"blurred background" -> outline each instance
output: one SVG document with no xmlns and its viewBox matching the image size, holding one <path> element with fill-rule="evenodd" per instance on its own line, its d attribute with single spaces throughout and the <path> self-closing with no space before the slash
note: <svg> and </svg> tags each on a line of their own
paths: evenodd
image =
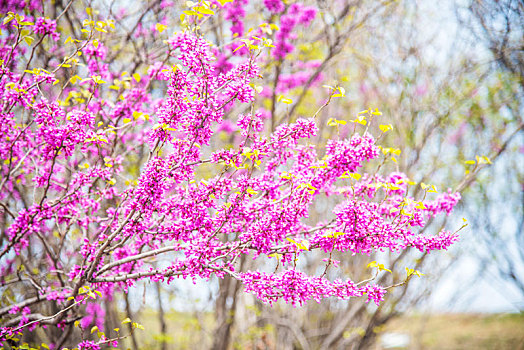
<svg viewBox="0 0 524 350">
<path fill-rule="evenodd" d="M 327 106 L 320 117 L 319 147 L 333 132 L 325 126 L 329 118 L 354 119 L 358 112 L 369 107 L 379 108 L 383 115 L 380 123 L 394 126 L 380 144 L 401 149 L 397 164 L 386 170 L 405 172 L 412 180 L 430 182 L 443 192 L 449 187 L 462 193 L 462 200 L 452 216 L 432 221 L 426 231 L 437 232 L 443 227 L 458 228 L 467 220 L 468 226 L 461 231 L 461 241 L 447 251 L 429 255 L 413 252 L 399 254 L 381 253 L 370 257 L 339 255 L 341 273 L 358 281 L 370 274 L 365 265 L 377 259 L 394 272 L 381 277 L 378 283 L 389 284 L 412 265 L 426 275 L 388 292 L 386 299 L 378 308 L 361 300 L 312 302 L 300 308 L 278 303 L 271 308 L 242 292 L 240 284 L 230 278 L 194 282 L 181 280 L 169 285 L 146 283 L 104 304 L 106 328 L 114 329 L 125 316 L 146 326 L 146 332 L 135 331 L 125 342 L 124 348 L 143 349 L 524 349 L 524 141 L 524 3 L 520 0 L 443 0 L 439 1 L 391 0 L 321 0 L 300 2 L 317 9 L 317 15 L 309 27 L 295 27 L 296 36 L 290 39 L 293 48 L 282 60 L 263 53 L 260 58 L 263 92 L 256 104 L 269 118 L 267 133 L 281 123 L 312 116 L 328 94 L 322 84 L 344 87 L 347 96 Z M 93 8 L 101 18 L 115 18 L 117 30 L 102 41 L 110 50 L 107 61 L 111 69 L 145 73 L 165 52 L 164 38 L 154 31 L 156 22 L 165 24 L 169 33 L 180 29 L 180 14 L 191 5 L 183 1 L 161 1 L 86 0 L 73 2 L 60 24 L 64 33 L 76 33 L 82 25 L 86 7 Z M 224 8 L 201 24 L 201 32 L 228 61 L 243 54 L 234 35 L 249 37 L 248 30 L 264 23 L 281 24 L 282 15 L 269 12 L 262 1 L 235 0 L 223 3 Z M 236 117 L 241 110 L 232 109 L 214 141 L 216 147 L 234 143 Z M 327 215 L 336 203 L 320 198 L 312 210 L 312 220 Z M 58 0 L 45 5 L 46 14 L 52 17 L 67 7 L 70 1 Z M 304 269 L 314 273 L 321 255 L 307 254 Z M 156 97 L 162 98 L 167 83 L 159 81 L 152 85 Z M 52 58 L 52 51 L 37 53 L 43 62 Z M 277 102 L 280 94 L 293 101 L 290 105 Z M 244 268 L 256 268 L 254 261 L 242 261 Z M 142 159 L 135 159 L 138 169 Z M 287 0 L 287 8 L 295 1 Z"/>
</svg>

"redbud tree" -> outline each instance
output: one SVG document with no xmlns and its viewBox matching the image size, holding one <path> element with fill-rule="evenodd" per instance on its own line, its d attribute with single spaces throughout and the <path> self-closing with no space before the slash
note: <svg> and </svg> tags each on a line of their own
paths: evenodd
<svg viewBox="0 0 524 350">
<path fill-rule="evenodd" d="M 290 104 L 285 92 L 305 84 L 322 84 L 320 76 L 290 75 L 278 86 L 265 86 L 260 66 L 272 61 L 281 62 L 293 49 L 294 30 L 308 27 L 318 11 L 299 2 L 264 1 L 264 12 L 281 15 L 279 24 L 263 23 L 247 32 L 242 23 L 248 1 L 189 2 L 175 32 L 164 21 L 135 27 L 135 34 L 162 43 L 148 53 L 148 65 L 141 70 L 112 61 L 111 34 L 118 30 L 114 18 L 103 18 L 91 7 L 85 9 L 81 31 L 68 33 L 60 24 L 68 19 L 71 2 L 50 18 L 40 2 L 9 1 L 2 8 L 0 47 L 0 222 L 1 316 L 0 341 L 15 348 L 33 347 L 93 349 L 117 345 L 128 334 L 118 329 L 103 329 L 103 302 L 147 280 L 175 285 L 180 279 L 208 280 L 213 276 L 234 278 L 243 285 L 243 290 L 270 305 L 281 300 L 298 307 L 311 300 L 360 298 L 379 304 L 387 295 L 387 291 L 421 273 L 407 266 L 407 273 L 391 285 L 375 284 L 376 277 L 389 271 L 387 266 L 371 261 L 371 278 L 358 281 L 349 276 L 333 279 L 327 271 L 338 269 L 333 253 L 342 251 L 347 259 L 380 251 L 400 252 L 411 248 L 424 252 L 446 249 L 459 238 L 455 230 L 421 234 L 428 220 L 439 214 L 449 214 L 461 197 L 450 190 L 439 194 L 433 185 L 415 183 L 401 172 L 384 172 L 386 162 L 395 162 L 400 150 L 380 144 L 380 138 L 393 127 L 376 107 L 365 109 L 356 116 L 327 120 L 333 136 L 326 140 L 318 134 L 320 119 L 327 105 L 347 96 L 341 86 L 325 86 L 314 110 L 295 120 L 276 121 L 270 116 L 277 103 Z M 231 41 L 215 45 L 201 26 L 218 16 L 231 23 Z M 309 213 L 318 197 L 328 197 L 337 203 L 330 215 L 311 222 Z M 308 253 L 324 255 L 317 274 L 308 274 L 300 269 L 300 258 Z M 245 269 L 238 263 L 244 257 L 262 262 L 259 269 Z M 314 62 L 299 62 L 305 73 L 319 66 Z M 270 109 L 257 104 L 258 99 L 273 99 Z M 227 145 L 216 136 L 225 131 L 231 138 Z M 47 60 L 37 59 L 42 50 L 52 53 Z M 141 324 L 125 319 L 134 328 L 142 328 Z M 166 0 L 158 6 L 172 6 Z"/>
</svg>

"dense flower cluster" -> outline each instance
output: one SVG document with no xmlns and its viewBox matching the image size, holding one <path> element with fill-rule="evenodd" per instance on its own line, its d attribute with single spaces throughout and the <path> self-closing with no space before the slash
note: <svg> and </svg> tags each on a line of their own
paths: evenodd
<svg viewBox="0 0 524 350">
<path fill-rule="evenodd" d="M 34 32 L 43 35 L 50 35 L 51 37 L 54 41 L 58 41 L 60 37 L 60 35 L 56 30 L 56 21 L 52 20 L 48 18 L 41 17 L 36 20 L 36 22 L 34 26 Z"/>
<path fill-rule="evenodd" d="M 295 36 L 293 32 L 294 28 L 299 24 L 308 27 L 316 15 L 316 9 L 312 7 L 306 7 L 299 3 L 295 3 L 290 5 L 286 13 L 280 17 L 280 29 L 277 33 L 275 43 L 275 49 L 273 52 L 273 56 L 278 60 L 282 60 L 288 54 L 294 50 L 294 45 L 291 43 Z M 265 3 L 269 10 L 280 12 L 281 7 L 276 4 L 281 1 L 266 1 Z"/>
<path fill-rule="evenodd" d="M 252 292 L 261 300 L 270 304 L 282 299 L 295 305 L 301 305 L 307 301 L 312 299 L 318 302 L 322 299 L 328 297 L 336 297 L 343 300 L 353 297 L 360 297 L 367 294 L 368 302 L 372 300 L 378 305 L 383 299 L 386 291 L 381 287 L 377 285 L 365 285 L 360 287 L 350 280 L 346 281 L 336 280 L 332 282 L 319 277 L 309 276 L 299 271 L 293 269 L 289 269 L 279 274 L 269 274 L 261 272 L 249 272 L 242 275 L 242 280 L 245 286 L 246 291 Z"/>
<path fill-rule="evenodd" d="M 57 94 L 51 89 L 60 81 L 63 65 L 54 70 L 20 70 L 13 60 L 24 55 L 24 49 L 11 43 L 18 38 L 10 34 L 0 39 L 0 206 L 5 233 L 0 244 L 1 282 L 28 282 L 38 287 L 34 296 L 0 309 L 0 316 L 9 318 L 0 330 L 0 342 L 14 335 L 17 331 L 51 325 L 60 328 L 77 320 L 79 328 L 103 327 L 104 310 L 96 298 L 110 298 L 118 290 L 126 290 L 141 280 L 172 282 L 179 278 L 191 279 L 229 276 L 240 281 L 246 290 L 270 305 L 280 300 L 296 305 L 332 297 L 344 299 L 364 296 L 378 304 L 384 299 L 387 287 L 364 281 L 305 274 L 297 263 L 303 254 L 322 254 L 327 267 L 338 268 L 332 252 L 368 255 L 380 251 L 398 252 L 413 247 L 423 252 L 446 249 L 459 238 L 448 230 L 434 236 L 418 234 L 428 219 L 442 213 L 450 214 L 461 196 L 450 191 L 429 199 L 417 199 L 411 194 L 408 176 L 397 172 L 386 175 L 369 172 L 368 163 L 380 158 L 380 148 L 367 130 L 316 145 L 319 129 L 318 118 L 301 118 L 269 128 L 266 110 L 255 110 L 258 48 L 245 46 L 236 56 L 224 54 L 196 31 L 187 30 L 173 34 L 166 42 L 169 48 L 166 60 L 153 62 L 145 75 L 114 72 L 108 60 L 112 53 L 102 42 L 88 41 L 75 47 L 74 57 L 84 56 L 83 79 L 72 76 Z M 309 26 L 317 11 L 298 3 L 264 0 L 265 8 L 280 19 L 271 56 L 279 61 L 293 51 L 294 30 L 298 25 Z M 245 0 L 216 5 L 224 12 L 235 38 L 244 35 L 243 21 Z M 328 197 L 337 204 L 329 215 L 314 224 L 307 224 L 313 202 Z M 308 82 L 309 73 L 284 74 L 275 88 L 281 94 Z M 33 27 L 33 32 L 59 41 L 56 21 L 40 16 Z M 247 256 L 277 265 L 273 273 L 240 269 L 239 260 Z M 100 349 L 104 343 L 117 344 L 103 337 L 98 341 L 83 339 L 77 349 Z M 233 134 L 227 149 L 215 148 L 218 130 Z M 43 317 L 35 306 L 46 301 L 60 312 L 51 317 Z M 160 82 L 168 87 L 160 98 L 150 91 L 151 84 Z M 319 62 L 298 63 L 298 69 L 319 67 Z M 42 259 L 37 269 L 25 267 L 36 256 Z M 162 253 L 166 258 L 160 263 L 151 260 Z M 21 265 L 30 278 L 21 278 Z M 240 47 L 240 40 L 226 50 Z M 19 9 L 23 4 L 10 2 Z"/>
<path fill-rule="evenodd" d="M 284 11 L 285 7 L 282 1 L 280 0 L 264 0 L 264 4 L 269 11 L 273 13 L 279 13 Z"/>
</svg>

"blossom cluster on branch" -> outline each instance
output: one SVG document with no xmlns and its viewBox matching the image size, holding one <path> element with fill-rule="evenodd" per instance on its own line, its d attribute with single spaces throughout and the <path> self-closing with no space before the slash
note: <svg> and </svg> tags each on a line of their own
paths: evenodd
<svg viewBox="0 0 524 350">
<path fill-rule="evenodd" d="M 269 36 L 274 33 L 258 29 L 257 38 L 273 51 L 269 52 L 261 45 L 237 41 L 222 52 L 191 26 L 167 39 L 167 60 L 150 65 L 146 75 L 130 74 L 110 68 L 106 44 L 94 38 L 95 28 L 106 30 L 112 23 L 87 22 L 88 40 L 77 40 L 64 60 L 52 60 L 47 67 L 22 67 L 16 62 L 35 48 L 22 45 L 29 32 L 35 41 L 52 45 L 63 38 L 57 30 L 56 21 L 48 18 L 29 18 L 10 12 L 3 23 L 0 44 L 0 218 L 3 228 L 0 244 L 0 261 L 2 289 L 17 283 L 34 287 L 34 297 L 24 299 L 13 296 L 9 305 L 2 304 L 0 341 L 16 338 L 18 332 L 41 327 L 62 327 L 80 320 L 80 328 L 101 321 L 82 312 L 103 314 L 96 306 L 100 298 L 111 298 L 115 291 L 126 290 L 142 280 L 176 283 L 178 278 L 203 279 L 229 276 L 242 282 L 246 291 L 269 304 L 282 300 L 296 305 L 331 297 L 345 299 L 364 296 L 378 305 L 390 287 L 373 283 L 378 273 L 367 281 L 353 281 L 350 276 L 333 280 L 326 272 L 338 268 L 331 254 L 343 251 L 349 260 L 354 255 L 385 251 L 399 252 L 413 247 L 423 252 L 446 249 L 458 239 L 458 235 L 447 230 L 434 235 L 419 234 L 429 219 L 441 213 L 449 214 L 461 196 L 450 191 L 428 198 L 435 189 L 427 186 L 414 198 L 416 185 L 403 173 L 383 174 L 379 169 L 390 158 L 371 133 L 360 124 L 378 120 L 378 111 L 367 110 L 354 121 L 346 138 L 338 135 L 320 147 L 316 144 L 319 122 L 316 113 L 270 129 L 266 111 L 254 109 L 257 97 L 258 59 L 272 57 L 282 61 L 292 50 L 293 28 L 310 24 L 317 11 L 297 3 L 287 7 L 280 1 L 263 1 L 269 12 L 283 14 L 272 46 Z M 330 216 L 311 224 L 309 219 L 312 205 L 319 197 L 329 197 L 338 204 Z M 322 274 L 309 276 L 300 269 L 300 256 L 317 252 L 326 256 Z M 233 24 L 231 32 L 243 35 L 241 1 L 216 5 Z M 234 126 L 234 144 L 217 150 L 214 136 L 230 120 Z M 241 270 L 238 261 L 244 256 L 263 261 L 275 271 Z M 116 345 L 120 336 L 109 338 L 102 334 L 99 343 L 87 339 L 78 344 L 79 349 L 98 349 L 102 343 Z M 306 82 L 303 74 L 298 78 L 289 77 L 278 89 L 285 91 Z M 82 77 L 71 71 L 66 84 L 63 73 L 81 60 L 85 60 Z M 152 84 L 167 81 L 167 90 L 160 98 L 152 92 Z M 49 316 L 40 313 L 40 303 L 52 304 L 55 312 Z M 144 159 L 138 170 L 130 160 L 138 154 Z M 229 117 L 241 105 L 243 112 Z"/>
</svg>

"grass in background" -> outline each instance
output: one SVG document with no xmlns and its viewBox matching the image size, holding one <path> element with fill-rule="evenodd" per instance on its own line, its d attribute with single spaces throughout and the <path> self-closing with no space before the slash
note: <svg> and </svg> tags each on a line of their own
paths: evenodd
<svg viewBox="0 0 524 350">
<path fill-rule="evenodd" d="M 519 314 L 496 314 L 492 315 L 476 314 L 452 314 L 407 316 L 395 320 L 385 328 L 385 332 L 391 332 L 408 334 L 410 338 L 410 345 L 405 349 L 437 349 L 441 350 L 462 349 L 516 350 L 524 348 L 524 313 Z M 385 349 L 379 345 L 378 349 Z"/>
<path fill-rule="evenodd" d="M 393 321 L 381 330 L 382 334 L 392 333 L 408 335 L 410 340 L 407 347 L 385 347 L 379 339 L 373 350 L 394 349 L 427 350 L 471 350 L 475 349 L 498 350 L 524 350 L 524 313 L 520 314 L 496 314 L 492 315 L 476 314 L 452 314 L 430 315 L 426 314 L 401 317 Z M 166 342 L 168 350 L 195 349 L 207 349 L 211 348 L 213 334 L 213 314 L 207 313 L 197 318 L 194 314 L 173 311 L 166 313 L 166 319 L 168 334 L 160 334 L 158 320 L 154 309 L 142 313 L 137 319 L 145 327 L 144 331 L 137 331 L 136 335 L 141 350 L 161 349 L 161 342 Z M 267 328 L 251 329 L 249 334 L 235 334 L 231 345 L 231 349 L 254 349 L 261 342 L 268 344 L 264 339 L 272 334 L 276 330 Z M 127 340 L 124 349 L 130 346 L 131 341 Z M 278 350 L 277 344 L 273 344 L 274 348 Z"/>
</svg>

